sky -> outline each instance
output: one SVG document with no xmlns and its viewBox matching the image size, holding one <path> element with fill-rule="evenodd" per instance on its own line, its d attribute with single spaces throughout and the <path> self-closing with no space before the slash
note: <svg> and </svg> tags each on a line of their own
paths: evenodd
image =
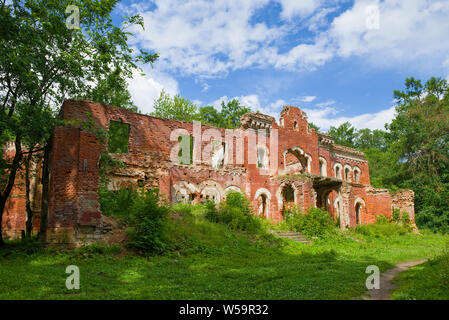
<svg viewBox="0 0 449 320">
<path fill-rule="evenodd" d="M 403 90 L 406 77 L 414 77 L 425 81 L 432 76 L 449 78 L 449 0 L 275 0 L 124 0 L 114 11 L 116 17 L 140 13 L 144 18 L 145 30 L 135 26 L 128 30 L 136 35 L 130 39 L 130 46 L 160 53 L 160 57 L 153 67 L 147 65 L 143 66 L 144 74 L 136 73 L 129 81 L 129 88 L 135 103 L 143 113 L 151 113 L 155 100 L 163 89 L 171 95 L 179 94 L 201 106 L 213 105 L 219 108 L 221 102 L 236 98 L 244 105 L 279 119 L 279 113 L 285 105 L 297 106 L 306 112 L 309 121 L 319 126 L 323 132 L 348 120 L 357 128 L 383 129 L 385 124 L 392 120 L 395 113 L 393 90 Z"/>
</svg>

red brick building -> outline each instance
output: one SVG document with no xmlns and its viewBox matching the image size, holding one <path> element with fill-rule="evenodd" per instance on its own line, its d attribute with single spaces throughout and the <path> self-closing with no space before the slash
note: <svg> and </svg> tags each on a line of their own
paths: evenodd
<svg viewBox="0 0 449 320">
<path fill-rule="evenodd" d="M 109 154 L 114 158 L 123 162 L 126 167 L 113 169 L 107 174 L 110 179 L 109 188 L 114 189 L 130 183 L 147 188 L 157 187 L 163 195 L 173 202 L 195 202 L 209 199 L 218 203 L 224 199 L 229 190 L 242 191 L 252 201 L 255 213 L 277 222 L 282 220 L 284 210 L 295 205 L 303 210 L 316 206 L 326 209 L 334 219 L 339 218 L 342 229 L 376 221 L 376 215 L 392 216 L 392 207 L 407 211 L 414 222 L 414 195 L 412 191 L 402 191 L 393 196 L 387 190 L 370 187 L 369 166 L 364 154 L 357 150 L 337 145 L 328 134 L 317 132 L 309 126 L 305 113 L 295 107 L 283 107 L 278 124 L 273 117 L 257 113 L 247 114 L 242 117 L 240 130 L 229 130 L 142 115 L 124 109 L 86 101 L 65 101 L 61 111 L 61 119 L 70 120 L 80 119 L 88 120 L 88 112 L 98 127 L 110 131 L 111 139 L 117 139 L 112 135 L 111 128 L 120 128 L 121 139 L 128 142 L 127 148 Z M 71 242 L 99 240 L 105 231 L 98 201 L 99 165 L 100 154 L 105 148 L 92 132 L 68 125 L 56 127 L 53 137 L 50 166 L 50 188 L 48 220 L 48 241 Z M 26 218 L 22 187 L 19 181 L 8 204 L 3 223 L 5 236 L 16 237 L 25 227 Z M 36 216 L 40 216 L 40 181 L 39 174 L 33 182 L 34 194 L 32 201 Z"/>
</svg>

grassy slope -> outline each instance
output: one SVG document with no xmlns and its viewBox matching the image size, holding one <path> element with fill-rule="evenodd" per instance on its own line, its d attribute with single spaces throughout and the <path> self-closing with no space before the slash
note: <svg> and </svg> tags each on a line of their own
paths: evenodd
<svg viewBox="0 0 449 320">
<path fill-rule="evenodd" d="M 394 291 L 393 296 L 395 299 L 418 300 L 449 300 L 449 253 L 445 253 L 423 264 L 408 270 L 400 274 L 394 279 L 394 283 L 400 286 L 398 290 Z"/>
<path fill-rule="evenodd" d="M 365 293 L 366 267 L 373 264 L 384 270 L 396 262 L 401 261 L 431 257 L 441 252 L 449 238 L 433 234 L 396 236 L 388 239 L 380 239 L 358 236 L 364 243 L 341 237 L 306 245 L 285 240 L 278 241 L 270 235 L 255 239 L 249 236 L 232 232 L 222 225 L 210 223 L 198 218 L 191 218 L 184 221 L 178 221 L 174 230 L 179 253 L 170 256 L 146 258 L 129 254 L 115 254 L 110 250 L 90 248 L 63 252 L 48 248 L 34 253 L 19 252 L 20 246 L 0 250 L 0 299 L 349 299 Z M 81 290 L 76 292 L 65 290 L 65 267 L 73 264 L 79 266 L 81 275 Z"/>
</svg>

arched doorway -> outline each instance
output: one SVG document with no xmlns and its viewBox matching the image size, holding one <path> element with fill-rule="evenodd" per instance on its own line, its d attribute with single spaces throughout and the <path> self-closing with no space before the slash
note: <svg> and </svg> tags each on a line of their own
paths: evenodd
<svg viewBox="0 0 449 320">
<path fill-rule="evenodd" d="M 256 193 L 254 198 L 256 202 L 256 210 L 255 210 L 259 216 L 261 216 L 265 218 L 270 218 L 271 214 L 270 209 L 271 196 L 270 192 L 266 189 L 264 188 L 260 188 Z"/>
<path fill-rule="evenodd" d="M 362 198 L 358 197 L 357 199 L 356 197 L 354 204 L 355 218 L 355 222 L 356 226 L 359 225 L 361 225 L 363 221 L 363 216 L 366 207 L 365 202 Z"/>
</svg>

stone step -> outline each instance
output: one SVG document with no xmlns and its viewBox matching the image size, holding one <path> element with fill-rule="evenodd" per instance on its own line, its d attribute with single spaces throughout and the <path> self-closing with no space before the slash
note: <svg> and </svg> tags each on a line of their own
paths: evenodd
<svg viewBox="0 0 449 320">
<path fill-rule="evenodd" d="M 311 244 L 312 242 L 299 232 L 287 231 L 277 231 L 271 230 L 270 232 L 280 237 L 288 239 L 293 241 L 300 242 L 306 244 Z"/>
</svg>

